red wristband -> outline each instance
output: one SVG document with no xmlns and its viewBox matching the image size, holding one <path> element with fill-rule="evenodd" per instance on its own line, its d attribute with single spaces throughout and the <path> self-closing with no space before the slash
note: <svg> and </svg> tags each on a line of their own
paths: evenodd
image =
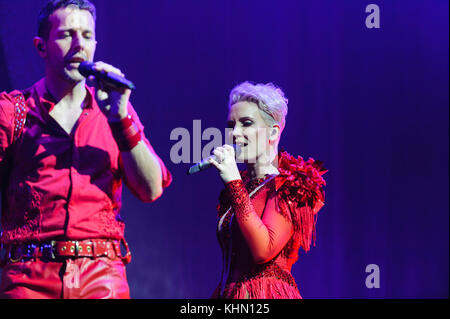
<svg viewBox="0 0 450 319">
<path fill-rule="evenodd" d="M 132 119 L 130 115 L 117 122 L 109 122 L 112 133 L 120 151 L 130 151 L 138 144 L 141 139 L 141 134 L 138 128 Z"/>
</svg>

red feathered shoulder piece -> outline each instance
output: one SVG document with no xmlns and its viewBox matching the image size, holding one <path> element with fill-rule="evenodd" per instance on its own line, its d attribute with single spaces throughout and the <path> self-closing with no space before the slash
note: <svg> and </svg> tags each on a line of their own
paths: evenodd
<svg viewBox="0 0 450 319">
<path fill-rule="evenodd" d="M 285 255 L 296 260 L 298 256 L 298 248 L 302 247 L 305 251 L 309 251 L 312 238 L 315 242 L 315 218 L 318 211 L 324 204 L 325 193 L 323 189 L 326 183 L 322 176 L 328 171 L 323 168 L 323 163 L 310 158 L 305 162 L 300 155 L 296 158 L 286 152 L 281 151 L 278 156 L 278 170 L 280 173 L 275 179 L 275 187 L 277 194 L 278 204 L 281 214 L 287 218 L 292 222 L 294 229 L 294 236 L 287 245 L 284 250 Z"/>
<path fill-rule="evenodd" d="M 276 189 L 280 197 L 284 199 L 287 203 L 296 202 L 300 206 L 307 205 L 312 208 L 315 206 L 318 201 L 323 203 L 325 194 L 323 188 L 326 184 L 326 183 L 322 176 L 328 171 L 323 168 L 323 163 L 310 158 L 305 162 L 300 155 L 296 158 L 286 152 L 279 152 L 278 169 L 280 173 L 276 179 Z"/>
</svg>

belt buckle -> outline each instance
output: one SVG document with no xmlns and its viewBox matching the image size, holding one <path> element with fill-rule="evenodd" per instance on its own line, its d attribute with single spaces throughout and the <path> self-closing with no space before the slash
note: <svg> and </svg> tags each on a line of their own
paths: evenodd
<svg viewBox="0 0 450 319">
<path fill-rule="evenodd" d="M 127 241 L 123 238 L 121 238 L 119 242 L 119 255 L 122 260 L 122 261 L 125 265 L 130 263 L 131 261 L 131 252 L 128 245 Z M 125 256 L 122 256 L 121 252 L 120 251 L 120 244 L 123 244 L 126 250 Z"/>
<path fill-rule="evenodd" d="M 8 256 L 9 261 L 13 263 L 15 263 L 21 261 L 23 259 L 23 255 L 21 255 L 17 258 L 13 258 L 12 253 L 12 249 L 13 251 L 12 247 L 9 251 Z M 17 249 L 14 249 L 14 253 L 15 251 Z"/>
<path fill-rule="evenodd" d="M 34 259 L 37 257 L 36 254 L 36 249 L 38 246 L 32 243 L 28 243 L 30 244 L 26 244 L 13 246 L 9 249 L 8 256 L 9 261 L 13 263 L 20 262 L 22 262 L 26 260 Z M 17 255 L 17 257 L 14 256 Z M 17 252 L 18 249 L 18 254 Z"/>
</svg>

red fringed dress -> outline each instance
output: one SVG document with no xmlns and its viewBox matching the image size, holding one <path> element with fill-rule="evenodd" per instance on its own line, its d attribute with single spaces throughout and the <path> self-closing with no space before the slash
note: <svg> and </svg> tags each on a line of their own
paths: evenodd
<svg viewBox="0 0 450 319">
<path fill-rule="evenodd" d="M 246 171 L 241 172 L 242 180 L 235 180 L 227 183 L 219 198 L 218 212 L 219 218 L 217 234 L 223 255 L 223 267 L 221 281 L 213 294 L 213 298 L 248 299 L 279 299 L 302 298 L 291 274 L 291 268 L 298 258 L 298 251 L 300 247 L 306 251 L 310 250 L 311 239 L 315 237 L 315 225 L 317 213 L 324 204 L 324 191 L 325 181 L 321 176 L 328 171 L 322 168 L 322 163 L 311 158 L 305 162 L 300 156 L 296 158 L 285 152 L 280 152 L 278 156 L 278 165 L 279 175 L 269 175 L 257 180 L 249 180 Z"/>
</svg>

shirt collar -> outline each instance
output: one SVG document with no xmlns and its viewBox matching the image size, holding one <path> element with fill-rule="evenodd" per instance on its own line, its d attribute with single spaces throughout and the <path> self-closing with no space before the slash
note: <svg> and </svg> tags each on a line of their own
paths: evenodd
<svg viewBox="0 0 450 319">
<path fill-rule="evenodd" d="M 55 100 L 48 91 L 45 84 L 45 78 L 43 78 L 33 85 L 35 100 L 49 113 L 52 111 L 56 103 Z M 85 84 L 86 92 L 86 96 L 84 102 L 84 109 L 92 109 L 95 102 L 94 93 L 95 95 L 94 88 L 90 87 Z"/>
</svg>

